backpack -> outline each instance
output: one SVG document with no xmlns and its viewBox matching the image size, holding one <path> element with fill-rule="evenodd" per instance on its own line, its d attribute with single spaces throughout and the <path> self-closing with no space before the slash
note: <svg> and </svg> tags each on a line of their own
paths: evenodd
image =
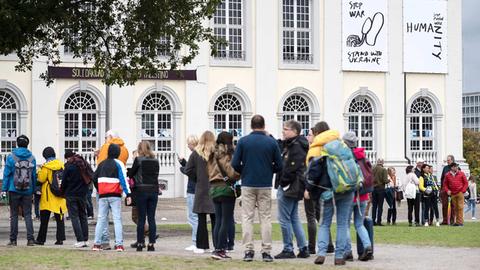
<svg viewBox="0 0 480 270">
<path fill-rule="evenodd" d="M 324 149 L 327 157 L 327 169 L 333 189 L 334 193 L 344 193 L 356 190 L 363 184 L 363 176 L 350 148 L 341 140 L 335 140 L 324 145 Z"/>
<path fill-rule="evenodd" d="M 52 171 L 52 182 L 53 183 L 49 184 L 50 190 L 55 196 L 60 197 L 64 197 L 64 192 L 61 187 L 61 185 L 63 178 L 63 169 L 58 169 L 60 170 L 56 170 Z"/>
<path fill-rule="evenodd" d="M 332 185 L 328 174 L 326 156 L 316 157 L 311 159 L 307 167 L 305 174 L 305 187 L 310 194 L 310 198 L 314 200 L 318 200 L 323 192 L 332 189 Z"/>
<path fill-rule="evenodd" d="M 32 183 L 32 173 L 34 168 L 34 164 L 33 163 L 34 158 L 35 157 L 31 156 L 26 160 L 20 160 L 16 155 L 12 154 L 12 158 L 13 158 L 15 163 L 14 165 L 15 169 L 13 177 L 14 181 L 14 186 L 17 191 L 25 191 L 29 190 Z"/>
<path fill-rule="evenodd" d="M 372 166 L 370 162 L 365 158 L 361 158 L 363 159 L 357 159 L 357 164 L 358 164 L 364 179 L 363 183 L 361 186 L 359 191 L 361 195 L 373 192 L 374 186 L 374 179 L 372 171 Z"/>
</svg>

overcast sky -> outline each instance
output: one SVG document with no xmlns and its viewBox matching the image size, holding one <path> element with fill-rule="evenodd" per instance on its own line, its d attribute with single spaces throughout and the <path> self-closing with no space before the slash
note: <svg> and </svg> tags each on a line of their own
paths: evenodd
<svg viewBox="0 0 480 270">
<path fill-rule="evenodd" d="M 480 0 L 463 0 L 463 68 L 463 92 L 480 92 L 480 18 L 479 14 L 480 8 Z"/>
</svg>

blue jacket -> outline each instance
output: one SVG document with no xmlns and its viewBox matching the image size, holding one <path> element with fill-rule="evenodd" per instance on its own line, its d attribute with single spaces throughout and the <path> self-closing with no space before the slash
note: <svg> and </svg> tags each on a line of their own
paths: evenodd
<svg viewBox="0 0 480 270">
<path fill-rule="evenodd" d="M 32 162 L 34 166 L 32 173 L 31 185 L 29 189 L 25 191 L 18 191 L 15 187 L 14 182 L 15 162 L 11 154 L 7 156 L 6 164 L 4 169 L 3 180 L 2 191 L 6 191 L 15 192 L 22 195 L 32 195 L 34 191 L 35 185 L 37 181 L 36 172 L 36 161 L 34 157 Z M 14 154 L 21 160 L 26 160 L 32 156 L 32 153 L 26 148 L 16 148 L 11 152 Z"/>
<path fill-rule="evenodd" d="M 272 182 L 273 174 L 282 170 L 282 159 L 279 147 L 276 141 L 271 137 L 260 131 L 255 131 L 244 137 L 239 140 L 231 162 L 232 166 L 236 171 L 241 173 L 242 186 L 259 188 L 264 187 L 272 187 Z"/>
</svg>

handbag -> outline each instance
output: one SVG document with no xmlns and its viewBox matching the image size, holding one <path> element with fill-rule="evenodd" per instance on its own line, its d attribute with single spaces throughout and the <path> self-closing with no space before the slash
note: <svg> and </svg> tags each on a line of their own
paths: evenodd
<svg viewBox="0 0 480 270">
<path fill-rule="evenodd" d="M 406 185 L 405 192 L 405 198 L 410 199 L 415 199 L 416 195 L 416 185 L 411 182 L 410 182 Z"/>
<path fill-rule="evenodd" d="M 399 190 L 400 191 L 396 191 L 396 200 L 398 201 L 402 201 L 404 198 L 404 192 Z"/>
<path fill-rule="evenodd" d="M 241 196 L 241 185 L 235 183 L 235 181 L 232 183 L 226 172 L 224 170 L 217 158 L 215 158 L 215 161 L 223 177 L 224 182 L 231 188 L 235 197 L 237 198 Z"/>
</svg>

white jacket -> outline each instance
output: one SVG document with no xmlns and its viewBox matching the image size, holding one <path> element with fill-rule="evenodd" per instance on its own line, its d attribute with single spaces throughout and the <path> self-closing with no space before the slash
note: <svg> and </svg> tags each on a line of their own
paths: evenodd
<svg viewBox="0 0 480 270">
<path fill-rule="evenodd" d="M 402 183 L 401 187 L 402 191 L 405 191 L 405 189 L 408 183 L 412 182 L 413 183 L 416 185 L 416 190 L 419 191 L 419 180 L 417 176 L 416 176 L 414 172 L 409 172 L 411 173 L 407 174 Z"/>
</svg>

